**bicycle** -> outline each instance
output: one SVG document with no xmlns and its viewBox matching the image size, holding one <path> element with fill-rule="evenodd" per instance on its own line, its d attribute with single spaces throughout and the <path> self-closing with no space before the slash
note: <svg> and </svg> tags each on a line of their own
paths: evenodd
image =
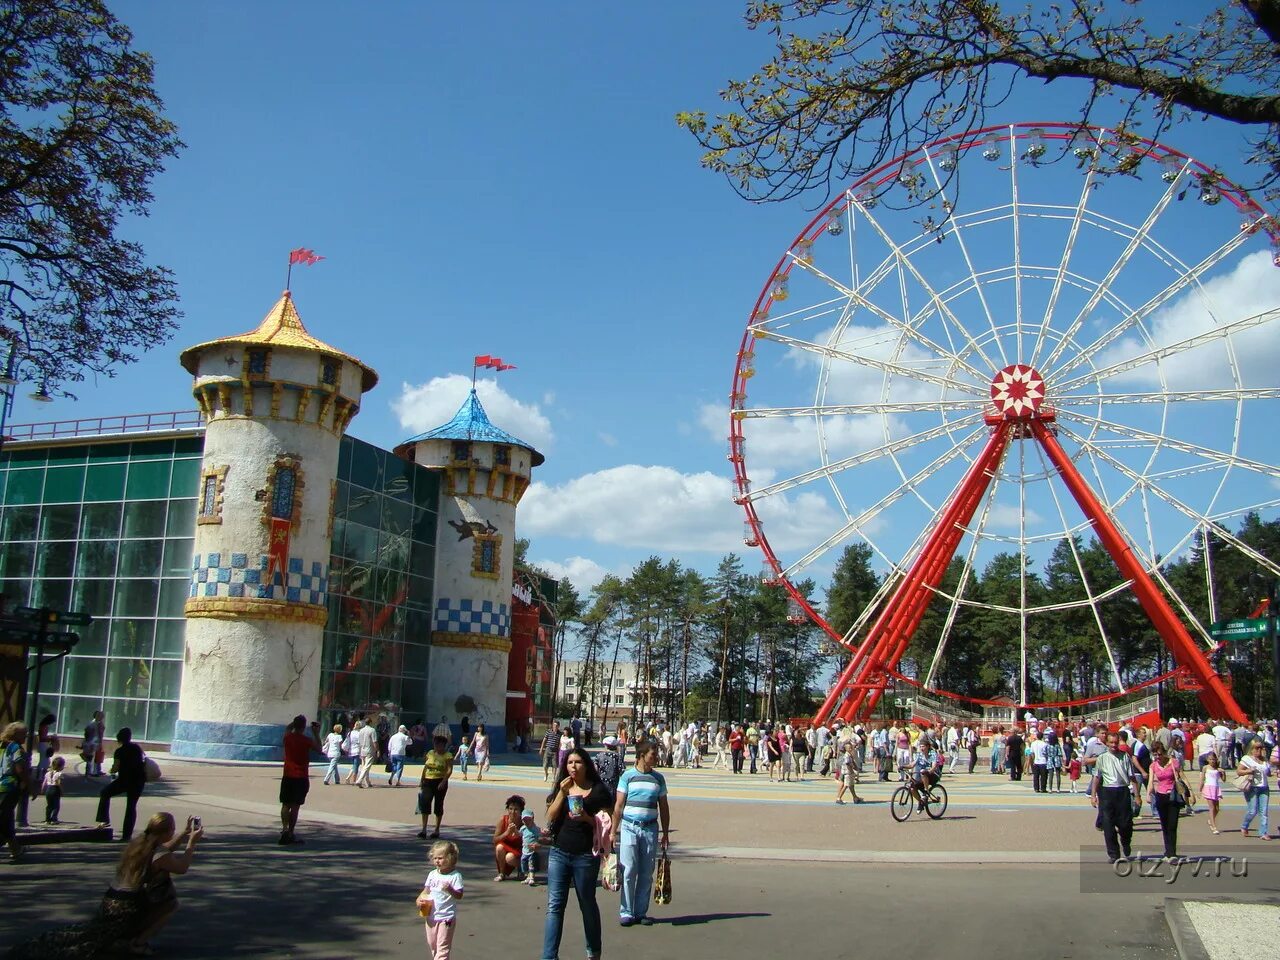
<svg viewBox="0 0 1280 960">
<path fill-rule="evenodd" d="M 922 783 L 917 786 L 919 799 L 912 795 L 910 783 L 905 784 L 893 792 L 890 804 L 890 812 L 896 822 L 905 822 L 921 806 L 929 818 L 936 820 L 941 818 L 947 809 L 948 799 L 946 790 L 939 782 L 928 786 Z"/>
</svg>

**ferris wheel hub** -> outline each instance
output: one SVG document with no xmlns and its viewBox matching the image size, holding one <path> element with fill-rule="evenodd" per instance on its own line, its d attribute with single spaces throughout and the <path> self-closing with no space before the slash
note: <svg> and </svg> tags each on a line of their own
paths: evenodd
<svg viewBox="0 0 1280 960">
<path fill-rule="evenodd" d="M 993 379 L 991 387 L 991 400 L 1002 419 L 1029 419 L 1038 413 L 1045 399 L 1045 385 L 1043 377 L 1033 367 L 1023 364 L 1012 364 L 999 371 Z"/>
</svg>

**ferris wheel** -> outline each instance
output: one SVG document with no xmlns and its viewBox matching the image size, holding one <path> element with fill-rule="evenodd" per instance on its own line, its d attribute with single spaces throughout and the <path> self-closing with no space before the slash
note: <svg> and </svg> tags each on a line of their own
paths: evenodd
<svg viewBox="0 0 1280 960">
<path fill-rule="evenodd" d="M 1043 619 L 1069 609 L 1089 614 L 1116 696 L 1126 692 L 1106 602 L 1130 591 L 1212 717 L 1244 717 L 1210 660 L 1215 599 L 1208 587 L 1209 623 L 1165 574 L 1209 530 L 1277 576 L 1280 568 L 1232 533 L 1245 514 L 1277 515 L 1280 477 L 1273 440 L 1280 407 L 1280 224 L 1239 187 L 1185 153 L 1121 130 L 1027 122 L 941 139 L 890 162 L 853 183 L 807 224 L 776 264 L 756 301 L 739 345 L 731 393 L 730 446 L 735 500 L 746 510 L 745 541 L 763 550 L 766 578 L 787 588 L 793 605 L 854 653 L 818 716 L 864 717 L 895 677 L 935 691 L 956 619 L 975 612 L 1000 619 L 1017 646 L 1007 692 L 1018 703 L 1028 703 L 1028 642 Z M 884 575 L 878 592 L 845 634 L 835 632 L 794 585 L 829 574 L 844 547 L 862 543 Z M 1081 595 L 1050 603 L 1035 587 L 1036 572 L 1055 549 L 1068 551 Z M 945 608 L 940 638 L 913 678 L 898 667 L 927 610 Z M 1108 553 L 1120 579 L 1103 586 L 1081 556 L 1092 539 Z M 985 571 L 1003 569 L 1007 590 L 995 598 L 976 589 Z"/>
</svg>

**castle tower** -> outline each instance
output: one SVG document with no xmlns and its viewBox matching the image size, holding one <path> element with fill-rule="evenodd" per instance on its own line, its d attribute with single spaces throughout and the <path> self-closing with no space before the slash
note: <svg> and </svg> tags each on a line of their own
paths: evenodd
<svg viewBox="0 0 1280 960">
<path fill-rule="evenodd" d="M 528 444 L 502 431 L 490 421 L 473 389 L 455 416 L 448 423 L 397 446 L 395 453 L 442 474 L 436 560 L 436 597 L 427 693 L 427 716 L 431 722 L 444 715 L 456 728 L 463 716 L 485 725 L 495 751 L 506 750 L 505 724 L 516 507 L 530 483 L 532 469 L 546 459 Z"/>
<path fill-rule="evenodd" d="M 186 643 L 178 718 L 171 750 L 177 755 L 254 760 L 278 759 L 284 725 L 298 713 L 315 718 L 319 691 L 332 521 L 340 438 L 359 408 L 361 397 L 377 383 L 376 373 L 364 364 L 309 335 L 287 290 L 255 331 L 193 346 L 181 353 L 181 363 L 194 377 L 193 394 L 207 422 L 197 512 L 192 579 L 186 606 Z"/>
</svg>

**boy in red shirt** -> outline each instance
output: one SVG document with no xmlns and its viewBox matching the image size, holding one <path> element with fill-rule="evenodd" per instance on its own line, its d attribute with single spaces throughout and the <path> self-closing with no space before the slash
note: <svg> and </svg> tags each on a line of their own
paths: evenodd
<svg viewBox="0 0 1280 960">
<path fill-rule="evenodd" d="M 309 766 L 311 750 L 322 752 L 322 747 L 319 737 L 319 722 L 311 722 L 309 738 L 303 731 L 307 728 L 306 716 L 298 715 L 289 724 L 283 739 L 284 761 L 280 792 L 282 832 L 278 842 L 281 846 L 304 843 L 294 835 L 300 808 L 305 801 L 309 788 Z"/>
</svg>

